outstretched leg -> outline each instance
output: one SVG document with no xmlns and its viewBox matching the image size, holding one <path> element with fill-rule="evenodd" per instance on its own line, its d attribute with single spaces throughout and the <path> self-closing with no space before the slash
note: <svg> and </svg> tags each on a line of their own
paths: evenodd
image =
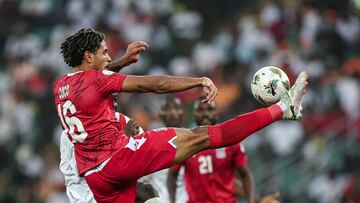
<svg viewBox="0 0 360 203">
<path fill-rule="evenodd" d="M 176 149 L 175 163 L 179 163 L 196 153 L 200 151 L 212 148 L 219 148 L 239 143 L 253 133 L 282 118 L 283 113 L 279 105 L 274 105 L 269 107 L 251 112 L 246 114 L 240 115 L 235 118 L 219 124 L 211 126 L 201 126 L 191 130 L 187 129 L 175 128 L 175 130 L 177 137 L 174 141 Z"/>
<path fill-rule="evenodd" d="M 190 130 L 177 128 L 175 130 L 177 138 L 173 142 L 176 147 L 176 152 L 174 164 L 180 163 L 187 158 L 200 151 L 212 148 L 219 148 L 235 144 L 240 142 L 255 132 L 267 126 L 272 123 L 281 119 L 296 120 L 300 118 L 302 109 L 301 104 L 302 97 L 305 92 L 305 88 L 307 84 L 307 76 L 306 72 L 301 72 L 298 77 L 293 87 L 287 92 L 283 94 L 281 99 L 278 103 L 266 108 L 265 108 L 248 113 L 240 115 L 223 123 L 211 126 L 201 126 Z"/>
</svg>

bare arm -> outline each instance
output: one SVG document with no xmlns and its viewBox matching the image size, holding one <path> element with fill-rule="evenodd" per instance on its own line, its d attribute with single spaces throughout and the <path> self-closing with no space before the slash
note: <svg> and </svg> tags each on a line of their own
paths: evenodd
<svg viewBox="0 0 360 203">
<path fill-rule="evenodd" d="M 249 203 L 255 203 L 255 186 L 252 174 L 250 169 L 249 166 L 246 166 L 241 169 L 239 169 L 237 170 L 240 175 L 242 182 L 244 194 Z"/>
<path fill-rule="evenodd" d="M 243 186 L 241 180 L 237 179 L 235 179 L 235 192 L 236 196 L 244 198 L 246 197 L 245 194 Z"/>
<path fill-rule="evenodd" d="M 125 67 L 129 65 L 138 61 L 140 57 L 140 53 L 145 50 L 148 46 L 149 45 L 145 42 L 143 41 L 136 41 L 128 45 L 126 52 L 120 59 L 110 62 L 106 69 L 116 72 L 118 72 Z"/>
<path fill-rule="evenodd" d="M 168 170 L 167 183 L 167 187 L 169 195 L 170 201 L 171 203 L 175 203 L 176 201 L 176 191 L 177 187 L 176 183 L 178 175 L 178 171 L 175 171 L 170 169 Z"/>
<path fill-rule="evenodd" d="M 245 198 L 247 197 L 244 190 L 242 183 L 239 179 L 235 179 L 235 190 L 236 196 L 240 197 Z M 257 193 L 255 191 L 255 202 L 257 203 L 261 203 L 259 202 L 264 203 L 260 201 L 262 201 L 262 197 Z"/>
<path fill-rule="evenodd" d="M 273 193 L 266 196 L 262 197 L 255 191 L 255 186 L 254 189 L 254 202 L 257 203 L 279 203 L 278 199 L 280 195 L 280 193 L 278 192 Z M 248 199 L 248 202 L 251 202 L 248 197 L 249 197 L 249 194 L 246 192 L 247 188 L 246 190 L 247 181 L 242 178 L 242 180 L 238 179 L 235 179 L 235 192 L 237 196 Z M 252 177 L 250 168 L 248 166 L 249 173 L 250 171 L 250 177 L 251 175 Z M 249 175 L 247 175 L 243 176 L 245 177 Z M 240 173 L 240 170 L 237 171 Z M 242 172 L 245 173 L 247 174 L 247 172 Z"/>
<path fill-rule="evenodd" d="M 264 197 L 262 197 L 257 193 L 255 191 L 255 203 L 279 203 L 279 201 L 277 200 L 280 195 L 280 193 L 278 192 L 273 193 Z M 244 198 L 246 198 L 246 196 L 241 180 L 237 179 L 235 179 L 235 190 L 236 196 Z"/>
<path fill-rule="evenodd" d="M 196 78 L 190 77 L 168 76 L 140 76 L 128 75 L 125 79 L 122 86 L 122 91 L 127 92 L 142 92 L 140 93 L 150 92 L 162 94 L 163 93 L 177 92 L 197 87 L 202 87 L 206 95 L 206 99 L 202 102 L 209 102 L 213 101 L 217 94 L 217 88 L 210 79 L 206 77 Z"/>
</svg>

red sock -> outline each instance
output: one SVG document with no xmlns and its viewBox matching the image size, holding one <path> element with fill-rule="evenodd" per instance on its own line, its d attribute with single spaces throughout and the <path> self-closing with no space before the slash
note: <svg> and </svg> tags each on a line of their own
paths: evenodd
<svg viewBox="0 0 360 203">
<path fill-rule="evenodd" d="M 211 148 L 216 148 L 223 147 L 235 144 L 240 142 L 249 136 L 253 133 L 282 118 L 283 112 L 279 105 L 275 104 L 267 108 L 265 108 L 248 113 L 240 115 L 234 118 L 223 123 L 211 126 L 208 127 L 209 139 L 209 144 Z"/>
</svg>

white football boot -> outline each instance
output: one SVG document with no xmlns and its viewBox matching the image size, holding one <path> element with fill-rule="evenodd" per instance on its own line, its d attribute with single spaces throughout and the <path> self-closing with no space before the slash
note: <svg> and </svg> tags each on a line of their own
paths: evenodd
<svg viewBox="0 0 360 203">
<path fill-rule="evenodd" d="M 280 100 L 278 103 L 283 110 L 284 111 L 283 115 L 283 119 L 288 120 L 297 120 L 301 118 L 302 116 L 302 104 L 301 106 L 303 95 L 305 94 L 306 90 L 308 76 L 306 72 L 302 71 L 298 76 L 295 83 L 291 88 L 290 90 L 286 92 L 282 95 Z"/>
</svg>

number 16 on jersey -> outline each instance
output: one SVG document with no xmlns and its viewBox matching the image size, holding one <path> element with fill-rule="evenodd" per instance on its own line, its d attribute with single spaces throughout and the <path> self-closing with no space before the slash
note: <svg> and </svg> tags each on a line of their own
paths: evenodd
<svg viewBox="0 0 360 203">
<path fill-rule="evenodd" d="M 68 132 L 69 134 L 72 138 L 73 143 L 78 142 L 83 142 L 86 138 L 88 134 L 85 130 L 82 123 L 79 118 L 78 118 L 74 116 L 67 116 L 67 112 L 70 111 L 70 115 L 76 113 L 76 109 L 72 102 L 68 99 L 63 105 L 59 104 L 57 106 L 58 115 L 59 115 L 64 131 L 67 135 Z M 78 134 L 75 131 L 75 127 L 77 128 Z"/>
</svg>

